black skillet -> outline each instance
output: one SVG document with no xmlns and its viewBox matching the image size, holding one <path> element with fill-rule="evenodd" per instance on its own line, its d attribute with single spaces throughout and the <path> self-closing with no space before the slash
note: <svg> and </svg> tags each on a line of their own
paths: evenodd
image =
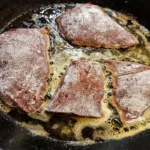
<svg viewBox="0 0 150 150">
<path fill-rule="evenodd" d="M 66 142 L 54 140 L 47 138 L 38 136 L 34 136 L 30 134 L 30 132 L 19 126 L 15 123 L 13 119 L 4 113 L 0 112 L 0 149 L 9 150 L 53 150 L 51 149 L 59 150 L 63 149 L 74 150 L 78 150 L 82 149 L 89 150 L 150 150 L 150 130 L 147 130 L 141 133 L 131 137 L 126 138 L 119 140 L 111 140 L 91 145 L 83 146 L 78 146 L 72 145 Z M 58 2 L 69 2 L 71 1 L 59 0 L 61 1 L 47 0 L 0 0 L 0 31 L 3 31 L 6 25 L 15 18 L 24 13 L 35 8 L 40 6 Z M 145 26 L 150 29 L 150 0 L 100 0 L 91 1 L 93 4 L 97 4 L 101 6 L 108 7 L 117 10 L 126 12 L 132 14 L 137 17 L 138 21 Z M 70 2 L 81 2 L 85 3 L 90 1 L 79 1 L 75 0 Z"/>
</svg>

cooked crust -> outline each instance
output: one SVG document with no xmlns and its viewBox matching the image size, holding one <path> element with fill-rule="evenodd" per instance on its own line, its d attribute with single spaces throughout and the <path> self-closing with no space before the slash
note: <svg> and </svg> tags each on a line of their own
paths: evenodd
<svg viewBox="0 0 150 150">
<path fill-rule="evenodd" d="M 47 27 L 44 27 L 40 29 L 41 31 L 41 35 L 42 33 L 45 37 L 46 47 L 45 51 L 46 49 L 46 57 L 48 69 L 47 77 L 46 75 L 45 79 L 46 83 L 45 84 L 45 90 L 44 88 L 42 92 L 41 90 L 41 96 L 44 98 L 48 90 L 48 84 L 47 80 L 49 79 L 50 71 L 50 56 L 48 51 L 50 47 L 50 39 L 48 34 L 50 31 L 51 30 Z"/>
</svg>

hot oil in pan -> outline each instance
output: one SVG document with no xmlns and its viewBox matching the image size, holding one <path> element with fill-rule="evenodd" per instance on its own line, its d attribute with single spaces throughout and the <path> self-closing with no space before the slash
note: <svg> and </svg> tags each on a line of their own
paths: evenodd
<svg viewBox="0 0 150 150">
<path fill-rule="evenodd" d="M 130 61 L 138 62 L 144 64 L 150 65 L 150 45 L 148 41 L 150 34 L 148 30 L 144 27 L 139 24 L 133 17 L 107 9 L 103 10 L 122 26 L 134 34 L 139 39 L 140 43 L 137 47 L 130 48 L 117 50 L 118 49 L 108 49 L 98 48 L 82 47 L 74 46 L 70 44 L 66 41 L 61 38 L 55 20 L 58 16 L 67 10 L 73 8 L 74 6 L 80 4 L 54 4 L 34 10 L 23 16 L 17 19 L 12 23 L 5 29 L 7 30 L 11 28 L 40 28 L 44 26 L 48 26 L 51 31 L 50 35 L 51 41 L 51 47 L 49 51 L 51 60 L 51 72 L 49 80 L 49 88 L 48 92 L 46 96 L 46 103 L 50 103 L 52 97 L 60 82 L 61 78 L 65 71 L 71 60 L 72 59 L 84 59 L 93 60 L 101 62 L 105 62 L 102 60 L 112 59 Z M 43 111 L 40 111 L 34 115 L 27 116 L 26 114 L 22 114 L 15 111 L 9 113 L 17 122 L 28 129 L 35 134 L 38 134 L 44 136 L 48 136 L 57 139 L 71 141 L 94 141 L 98 142 L 110 139 L 118 139 L 132 135 L 133 135 L 148 128 L 150 120 L 150 117 L 146 117 L 149 115 L 150 111 L 148 110 L 144 117 L 136 119 L 129 123 L 123 124 L 120 120 L 119 114 L 115 109 L 109 102 L 112 93 L 111 92 L 112 85 L 110 72 L 104 69 L 105 73 L 107 77 L 105 83 L 105 90 L 110 92 L 106 93 L 104 97 L 103 107 L 105 108 L 104 113 L 105 117 L 101 119 L 87 118 L 73 117 L 64 115 L 51 115 L 47 114 Z M 8 113 L 7 109 L 5 109 Z"/>
</svg>

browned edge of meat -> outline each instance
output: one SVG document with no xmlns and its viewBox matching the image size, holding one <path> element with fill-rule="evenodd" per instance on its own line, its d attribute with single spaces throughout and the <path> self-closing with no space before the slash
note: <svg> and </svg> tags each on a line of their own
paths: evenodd
<svg viewBox="0 0 150 150">
<path fill-rule="evenodd" d="M 44 101 L 44 99 L 46 94 L 48 90 L 48 84 L 47 80 L 49 79 L 50 73 L 50 61 L 49 63 L 50 58 L 49 51 L 48 51 L 50 47 L 50 39 L 48 33 L 50 32 L 50 28 L 46 26 L 46 27 L 41 28 L 40 30 L 41 34 L 43 34 L 45 36 L 46 46 L 46 50 L 45 48 L 46 52 L 47 60 L 46 58 L 48 66 L 48 74 L 46 78 L 45 79 L 45 89 L 44 87 L 42 92 L 41 90 L 41 96 Z M 29 114 L 33 114 L 34 113 L 39 109 L 42 108 L 43 104 L 42 106 L 43 102 L 39 107 L 38 109 L 37 107 L 37 110 L 29 113 Z"/>
<path fill-rule="evenodd" d="M 66 70 L 64 74 L 61 78 L 60 84 L 59 85 L 55 92 L 55 94 L 53 100 L 51 102 L 45 109 L 47 112 L 59 114 L 61 115 L 62 114 L 63 115 L 64 114 L 76 116 L 83 117 L 97 118 L 101 117 L 99 118 L 103 118 L 104 116 L 101 102 L 103 101 L 104 96 L 102 99 L 101 100 L 100 104 L 99 102 L 99 108 L 101 109 L 100 114 L 100 116 L 91 116 L 81 115 L 77 113 L 73 112 L 72 113 L 68 112 L 64 112 L 60 110 L 59 112 L 55 111 L 50 111 L 50 107 L 51 108 L 53 104 L 52 103 L 54 100 L 56 95 L 59 91 L 59 90 L 62 86 L 64 84 L 64 80 L 70 67 L 71 66 L 77 61 L 73 60 L 72 60 Z M 103 81 L 105 78 L 104 73 L 102 75 L 103 77 Z M 84 62 L 86 60 L 79 60 Z M 103 88 L 102 91 L 104 94 L 104 90 Z M 103 93 L 103 97 L 104 95 Z"/>
<path fill-rule="evenodd" d="M 133 74 L 147 70 L 149 70 L 150 68 L 150 66 L 142 65 L 144 66 L 139 67 L 137 71 L 135 72 L 136 71 L 126 72 L 128 73 L 124 72 L 124 74 L 117 74 L 117 70 L 115 64 L 122 62 L 124 61 L 111 60 L 107 60 L 106 63 L 106 69 L 110 71 L 112 74 L 112 84 L 113 86 L 112 91 L 112 95 L 110 99 L 111 99 L 110 102 L 115 108 L 118 112 L 121 120 L 124 124 L 126 121 L 130 121 L 132 119 L 128 117 L 125 116 L 127 115 L 125 115 L 127 111 L 123 109 L 122 108 L 118 103 L 116 100 L 116 88 L 118 84 L 118 82 L 117 77 L 129 74 Z M 144 115 L 144 113 L 148 108 L 143 112 Z M 133 63 L 135 62 L 131 62 L 129 63 Z"/>
<path fill-rule="evenodd" d="M 117 75 L 115 75 L 116 70 L 117 71 L 115 67 L 111 62 L 111 60 L 108 60 L 106 64 L 106 66 L 107 70 L 111 71 L 112 75 L 112 86 L 113 84 L 112 91 L 112 95 L 110 99 L 110 102 L 115 108 L 118 112 L 121 120 L 124 124 L 129 118 L 128 119 L 125 115 L 126 111 L 121 108 L 121 107 L 117 102 L 115 96 L 116 98 L 116 91 L 115 87 L 117 86 Z"/>
<path fill-rule="evenodd" d="M 133 74 L 144 71 L 150 69 L 150 66 L 145 65 L 133 62 L 125 61 L 111 60 L 107 60 L 107 68 L 112 71 L 115 76 L 120 76 L 124 75 Z M 126 67 L 130 67 L 130 69 L 128 68 L 124 68 L 123 64 L 124 65 L 126 65 Z M 132 65 L 136 65 L 136 68 L 135 66 L 133 67 Z"/>
<path fill-rule="evenodd" d="M 42 27 L 44 28 L 38 29 L 42 35 L 44 35 L 43 39 L 44 37 L 45 46 L 46 46 L 44 50 L 46 50 L 45 55 L 46 53 L 46 56 L 45 61 L 47 65 L 46 64 L 47 70 L 47 75 L 46 73 L 43 81 L 43 86 L 41 88 L 38 99 L 40 99 L 40 101 L 36 104 L 36 108 L 29 111 L 29 110 L 25 108 L 26 109 L 23 109 L 23 106 L 22 106 L 13 100 L 13 99 L 6 95 L 7 96 L 5 96 L 1 99 L 3 103 L 4 102 L 5 105 L 11 108 L 16 108 L 24 110 L 24 111 L 29 114 L 35 113 L 37 110 L 41 108 L 46 94 L 48 89 L 48 83 L 47 81 L 49 77 L 50 73 L 50 65 L 49 61 L 50 59 L 48 50 L 50 46 L 50 40 L 48 34 L 50 31 L 51 30 L 47 27 Z M 6 103 L 5 104 L 5 99 L 8 102 Z M 13 31 L 15 32 L 15 28 Z"/>
<path fill-rule="evenodd" d="M 120 47 L 120 44 L 116 45 L 112 45 L 114 46 L 107 44 L 101 43 L 97 43 L 97 41 L 93 39 L 90 41 L 89 39 L 87 44 L 86 42 L 85 44 L 84 40 L 78 39 L 80 40 L 69 38 L 68 39 L 65 35 L 67 31 L 64 30 L 61 24 L 61 19 L 62 21 L 63 15 L 64 15 L 68 13 L 72 13 L 76 11 L 80 10 L 80 7 L 88 5 L 89 6 L 99 7 L 100 11 L 101 9 L 101 7 L 97 5 L 94 5 L 90 3 L 85 3 L 87 4 L 83 4 L 80 6 L 75 7 L 67 11 L 56 18 L 56 21 L 62 37 L 66 40 L 73 44 L 81 46 L 86 46 L 100 48 L 100 47 L 109 48 L 113 48 L 117 49 L 122 48 L 127 48 L 135 46 L 139 44 L 139 42 L 137 38 L 131 33 L 126 29 L 125 29 L 110 17 L 113 20 L 111 21 L 116 23 L 124 29 L 128 35 L 130 35 L 133 40 L 134 38 L 134 43 L 130 43 L 129 45 L 121 45 Z M 109 17 L 106 13 L 102 10 L 105 16 L 108 17 Z M 120 34 L 122 34 L 121 32 Z"/>
</svg>

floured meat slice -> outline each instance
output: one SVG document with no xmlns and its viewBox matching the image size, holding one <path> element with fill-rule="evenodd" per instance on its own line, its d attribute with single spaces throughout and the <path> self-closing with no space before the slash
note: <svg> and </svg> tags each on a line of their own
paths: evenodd
<svg viewBox="0 0 150 150">
<path fill-rule="evenodd" d="M 117 108 L 120 114 L 122 121 L 126 121 L 129 120 L 134 119 L 142 115 L 146 109 L 150 106 L 150 67 L 148 66 L 130 62 L 112 61 L 108 61 L 107 66 L 107 68 L 111 70 L 113 74 L 113 97 L 112 101 L 113 105 Z"/>
<path fill-rule="evenodd" d="M 60 113 L 74 114 L 79 116 L 94 117 L 102 117 L 102 113 L 101 104 L 103 98 L 104 92 L 104 77 L 101 65 L 97 62 L 83 60 L 79 60 L 77 61 L 72 61 L 72 62 L 69 67 L 64 78 L 53 99 L 49 106 L 48 105 L 47 111 L 51 112 Z"/>
<path fill-rule="evenodd" d="M 116 22 L 112 19 L 98 6 L 90 4 L 83 4 L 82 6 L 76 7 L 71 10 L 68 11 L 57 18 L 56 21 L 60 30 L 62 36 L 67 40 L 74 44 L 84 46 L 100 47 L 111 48 L 128 48 L 128 47 L 137 45 L 139 43 L 135 36 L 133 35 L 122 27 Z"/>
<path fill-rule="evenodd" d="M 123 75 L 136 73 L 150 68 L 149 66 L 140 64 L 139 63 L 129 62 L 120 61 L 112 60 L 107 60 L 107 68 L 113 71 L 113 74 L 117 76 Z"/>
<path fill-rule="evenodd" d="M 0 35 L 0 98 L 7 106 L 12 107 L 18 107 L 28 113 L 34 112 L 42 105 L 44 97 L 46 93 L 47 89 L 47 80 L 49 75 L 50 69 L 49 59 L 48 52 L 49 44 L 48 29 L 43 28 L 41 29 L 17 29 L 6 32 Z"/>
</svg>

